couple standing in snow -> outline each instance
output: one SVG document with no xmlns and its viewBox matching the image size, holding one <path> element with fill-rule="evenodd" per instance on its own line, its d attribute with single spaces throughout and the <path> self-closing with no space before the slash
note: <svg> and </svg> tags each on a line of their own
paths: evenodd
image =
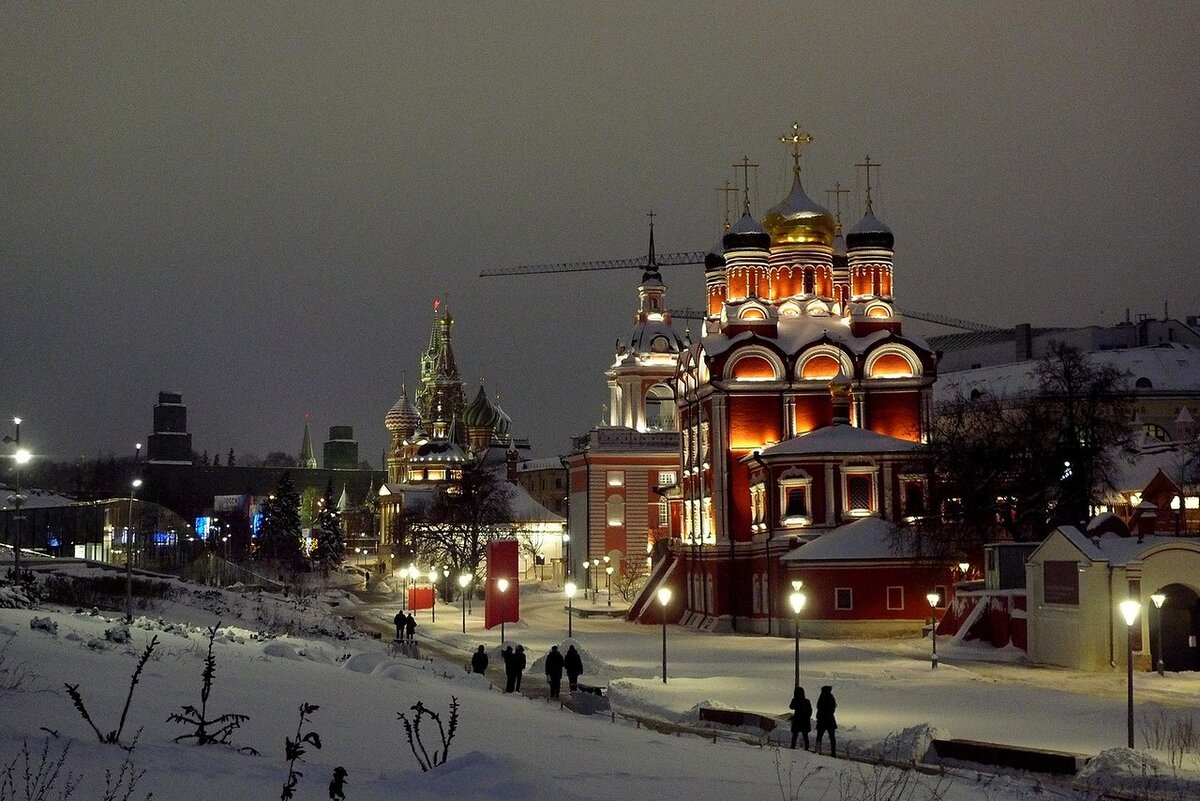
<svg viewBox="0 0 1200 801">
<path fill-rule="evenodd" d="M 836 731 L 837 727 L 835 713 L 837 705 L 829 684 L 821 687 L 816 707 L 816 753 L 821 753 L 821 743 L 824 733 L 828 733 L 832 758 L 836 756 Z M 806 697 L 802 687 L 796 687 L 789 706 L 793 711 L 791 722 L 792 739 L 790 748 L 795 749 L 798 737 L 802 736 L 805 750 L 809 750 L 809 733 L 812 728 L 812 704 Z"/>
</svg>

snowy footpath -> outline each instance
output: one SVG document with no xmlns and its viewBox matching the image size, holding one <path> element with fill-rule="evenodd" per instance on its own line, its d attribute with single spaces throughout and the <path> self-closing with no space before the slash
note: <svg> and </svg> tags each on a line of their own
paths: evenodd
<svg viewBox="0 0 1200 801">
<path fill-rule="evenodd" d="M 924 642 L 801 642 L 801 681 L 815 698 L 820 685 L 832 685 L 839 700 L 838 751 L 852 761 L 781 748 L 794 665 L 791 639 L 703 634 L 668 627 L 667 682 L 662 682 L 662 630 L 600 616 L 573 619 L 573 639 L 584 656 L 586 683 L 606 686 L 614 715 L 577 715 L 548 702 L 500 693 L 483 677 L 465 673 L 464 663 L 480 643 L 499 664 L 499 630 L 484 631 L 478 604 L 463 622 L 461 606 L 439 605 L 436 623 L 418 612 L 417 640 L 452 658 L 418 660 L 390 657 L 385 642 L 357 634 L 355 629 L 389 624 L 396 607 L 362 603 L 341 590 L 302 602 L 263 593 L 239 594 L 175 583 L 169 595 L 142 610 L 132 626 L 122 626 L 117 612 L 39 604 L 29 609 L 13 591 L 0 590 L 0 698 L 0 799 L 58 798 L 66 780 L 78 782 L 77 798 L 217 800 L 282 798 L 292 770 L 295 799 L 328 799 L 335 768 L 345 769 L 345 799 L 504 799 L 924 799 L 1097 798 L 1102 790 L 1131 798 L 1200 798 L 1196 757 L 1164 741 L 1164 731 L 1192 717 L 1198 679 L 1138 675 L 1139 743 L 1154 750 L 1124 749 L 1124 677 L 1034 669 L 1018 663 L 1017 655 L 973 654 L 970 648 L 947 649 L 937 672 L 930 669 Z M 1075 781 L 946 766 L 925 772 L 877 766 L 862 759 L 922 760 L 933 736 L 985 740 L 1082 753 L 1094 758 Z M 531 656 L 525 683 L 544 683 L 541 660 L 551 644 L 566 643 L 566 614 L 559 594 L 530 587 L 522 594 L 522 622 L 505 626 L 509 644 L 523 643 Z M 748 731 L 743 739 L 657 732 L 636 724 L 635 718 L 656 718 L 690 731 L 701 727 L 700 707 L 741 710 L 781 719 L 773 736 Z M 211 646 L 216 670 L 203 713 L 209 721 L 226 714 L 246 715 L 224 745 L 195 746 L 196 726 L 168 719 L 200 706 L 209 627 L 222 622 Z M 61 760 L 55 792 L 26 791 L 26 773 Z M 121 717 L 135 668 L 153 640 L 155 645 L 138 679 L 122 726 Z M 440 717 L 423 716 L 411 744 L 405 729 L 419 703 Z M 304 741 L 304 753 L 289 765 L 284 740 Z M 78 712 L 66 685 L 72 685 L 96 730 Z M 119 728 L 118 741 L 132 751 L 99 741 Z M 445 752 L 446 763 L 423 772 L 419 762 L 437 762 Z M 303 704 L 317 707 L 300 721 Z M 451 730 L 452 698 L 459 712 Z"/>
</svg>

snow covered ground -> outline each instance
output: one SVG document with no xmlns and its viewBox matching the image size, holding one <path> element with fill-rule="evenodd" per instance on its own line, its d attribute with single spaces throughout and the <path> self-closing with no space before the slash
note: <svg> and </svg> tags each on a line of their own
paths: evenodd
<svg viewBox="0 0 1200 801">
<path fill-rule="evenodd" d="M 575 715 L 554 703 L 500 693 L 462 667 L 477 644 L 485 644 L 498 664 L 499 630 L 482 630 L 482 604 L 476 604 L 463 635 L 460 606 L 438 605 L 436 624 L 420 611 L 417 640 L 446 656 L 424 661 L 388 657 L 385 642 L 354 635 L 348 617 L 387 632 L 395 605 L 363 603 L 339 590 L 306 605 L 264 593 L 243 595 L 180 585 L 174 594 L 137 619 L 125 641 L 118 613 L 56 607 L 0 608 L 0 767 L 16 760 L 18 779 L 27 747 L 35 764 L 48 734 L 51 757 L 70 747 L 63 771 L 83 775 L 81 798 L 103 797 L 105 770 L 117 771 L 127 752 L 98 742 L 64 690 L 65 682 L 76 685 L 100 732 L 116 728 L 138 655 L 154 635 L 159 642 L 136 687 L 121 740 L 138 742 L 130 758 L 143 774 L 131 798 L 214 799 L 275 799 L 285 783 L 284 738 L 296 736 L 301 703 L 318 705 L 304 731 L 318 731 L 323 748 L 305 753 L 295 799 L 324 799 L 335 766 L 347 769 L 347 799 L 570 799 L 885 798 L 1001 799 L 1025 797 L 1089 798 L 1091 791 L 1046 778 L 990 775 L 956 767 L 933 777 L 775 747 L 787 724 L 767 740 L 663 734 L 638 727 L 627 715 L 698 727 L 698 706 L 724 707 L 781 717 L 787 711 L 793 668 L 792 639 L 705 634 L 668 627 L 668 681 L 661 681 L 662 630 L 604 617 L 574 617 L 572 634 L 585 659 L 585 682 L 607 685 L 615 717 Z M 802 682 L 811 696 L 830 683 L 839 702 L 839 752 L 873 756 L 890 736 L 901 743 L 899 758 L 921 757 L 931 735 L 1008 743 L 1097 755 L 1079 780 L 1097 788 L 1150 789 L 1168 798 L 1200 798 L 1200 784 L 1167 782 L 1147 773 L 1175 774 L 1168 751 L 1125 750 L 1125 675 L 1031 668 L 1015 654 L 939 645 L 941 668 L 930 670 L 927 641 L 832 642 L 801 640 Z M 187 704 L 198 705 L 207 628 L 221 620 L 210 712 L 249 715 L 232 737 L 233 748 L 172 743 L 189 729 L 166 719 Z M 565 642 L 567 619 L 561 594 L 523 586 L 521 622 L 505 626 L 509 643 L 523 643 L 532 658 L 525 685 L 542 683 L 540 660 L 550 645 Z M 1195 707 L 1200 677 L 1136 675 L 1139 745 L 1164 720 L 1189 719 Z M 448 763 L 424 774 L 410 751 L 399 715 L 420 701 L 447 720 L 451 696 L 461 705 Z M 421 727 L 426 747 L 440 739 L 428 718 Z M 1178 761 L 1186 779 L 1199 767 L 1190 755 Z M 596 609 L 607 610 L 603 591 Z"/>
</svg>

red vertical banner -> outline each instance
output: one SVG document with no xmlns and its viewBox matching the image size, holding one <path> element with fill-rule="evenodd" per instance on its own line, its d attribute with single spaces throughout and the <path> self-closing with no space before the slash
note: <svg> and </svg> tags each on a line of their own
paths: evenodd
<svg viewBox="0 0 1200 801">
<path fill-rule="evenodd" d="M 490 629 L 503 623 L 516 623 L 520 616 L 519 582 L 518 575 L 518 542 L 514 539 L 491 540 L 487 545 L 486 553 L 487 567 L 485 598 L 485 628 Z M 507 580 L 507 588 L 502 593 L 499 588 L 500 579 Z"/>
<path fill-rule="evenodd" d="M 408 601 L 407 605 L 409 610 L 422 610 L 432 608 L 433 604 L 433 591 L 432 587 L 409 587 L 407 597 Z"/>
</svg>

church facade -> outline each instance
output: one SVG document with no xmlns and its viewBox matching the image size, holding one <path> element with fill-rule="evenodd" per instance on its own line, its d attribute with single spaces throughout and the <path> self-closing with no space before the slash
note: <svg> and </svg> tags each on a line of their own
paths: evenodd
<svg viewBox="0 0 1200 801">
<path fill-rule="evenodd" d="M 916 631 L 931 616 L 926 594 L 938 590 L 944 605 L 950 580 L 948 567 L 918 559 L 906 545 L 907 525 L 929 513 L 930 481 L 920 448 L 929 431 L 937 355 L 923 340 L 905 334 L 894 304 L 894 234 L 874 213 L 869 179 L 863 218 L 843 236 L 839 219 L 809 197 L 801 181 L 800 146 L 811 140 L 797 129 L 793 136 L 793 180 L 790 193 L 758 219 L 751 213 L 748 191 L 742 214 L 710 252 L 703 267 L 706 302 L 701 335 L 686 341 L 642 339 L 637 353 L 618 356 L 609 374 L 612 426 L 648 435 L 651 413 L 641 411 L 658 400 L 658 385 L 669 387 L 674 406 L 668 418 L 679 445 L 674 458 L 652 467 L 657 479 L 676 474 L 674 486 L 651 483 L 672 508 L 660 518 L 668 532 L 647 525 L 648 549 L 659 552 L 649 584 L 629 613 L 632 619 L 661 620 L 653 594 L 663 585 L 674 590 L 669 619 L 731 630 L 789 634 L 798 620 L 787 604 L 794 582 L 801 582 L 809 613 L 802 615 L 802 630 L 823 633 L 886 634 Z M 586 525 L 589 541 L 612 544 L 618 486 L 585 469 L 585 459 L 605 454 L 579 447 L 571 457 L 572 533 Z M 639 293 L 640 317 L 655 314 L 654 299 L 665 305 L 651 261 Z M 662 373 L 624 377 L 620 370 L 632 360 L 644 374 L 661 354 Z M 586 519 L 574 510 L 577 499 L 587 507 Z M 620 469 L 615 462 L 605 466 L 605 476 Z"/>
</svg>

